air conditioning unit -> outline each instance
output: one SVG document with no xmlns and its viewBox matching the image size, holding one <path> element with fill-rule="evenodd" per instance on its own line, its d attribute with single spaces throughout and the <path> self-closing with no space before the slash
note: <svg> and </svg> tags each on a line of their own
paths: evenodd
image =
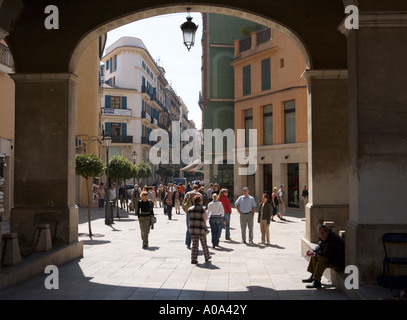
<svg viewBox="0 0 407 320">
<path fill-rule="evenodd" d="M 80 138 L 76 138 L 75 141 L 75 146 L 78 147 L 82 147 L 82 139 Z"/>
</svg>

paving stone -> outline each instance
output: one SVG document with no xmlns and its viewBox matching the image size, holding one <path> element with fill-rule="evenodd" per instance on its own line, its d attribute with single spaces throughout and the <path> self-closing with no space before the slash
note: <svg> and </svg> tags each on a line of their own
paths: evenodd
<svg viewBox="0 0 407 320">
<path fill-rule="evenodd" d="M 177 215 L 170 222 L 165 215 L 162 208 L 154 208 L 158 221 L 154 229 L 150 231 L 148 249 L 142 249 L 140 231 L 137 219 L 133 214 L 120 213 L 121 219 L 115 221 L 114 228 L 104 225 L 104 210 L 92 209 L 92 230 L 96 235 L 91 241 L 87 236 L 87 219 L 79 219 L 86 222 L 79 225 L 80 240 L 84 240 L 84 257 L 59 267 L 60 289 L 56 292 L 49 292 L 44 286 L 45 274 L 35 277 L 0 293 L 0 299 L 51 299 L 160 300 L 241 300 L 312 299 L 347 299 L 346 295 L 333 288 L 326 290 L 307 290 L 301 280 L 309 275 L 306 271 L 307 262 L 300 254 L 300 240 L 305 234 L 305 222 L 301 220 L 304 212 L 297 209 L 288 209 L 286 215 L 293 223 L 271 223 L 270 230 L 272 246 L 257 245 L 260 240 L 260 232 L 257 223 L 254 228 L 254 245 L 240 244 L 240 227 L 237 211 L 233 209 L 231 224 L 232 241 L 226 241 L 221 237 L 220 248 L 212 249 L 210 234 L 207 238 L 212 260 L 205 264 L 202 248 L 199 248 L 198 265 L 191 264 L 191 251 L 185 247 L 185 214 Z M 87 217 L 87 209 L 80 207 L 79 215 Z"/>
</svg>

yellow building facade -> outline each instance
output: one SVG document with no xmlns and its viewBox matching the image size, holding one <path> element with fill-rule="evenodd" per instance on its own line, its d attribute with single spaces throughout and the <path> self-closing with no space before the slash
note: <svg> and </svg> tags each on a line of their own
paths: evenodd
<svg viewBox="0 0 407 320">
<path fill-rule="evenodd" d="M 13 173 L 14 171 L 14 134 L 15 112 L 15 85 L 13 79 L 8 75 L 14 72 L 14 65 L 11 53 L 5 41 L 1 39 L 0 44 L 0 219 L 8 220 L 10 216 L 10 211 L 13 205 L 14 181 Z"/>
<path fill-rule="evenodd" d="M 308 133 L 307 120 L 307 83 L 301 76 L 306 68 L 305 62 L 301 53 L 292 41 L 275 30 L 266 29 L 258 32 L 252 32 L 251 36 L 234 42 L 234 58 L 231 64 L 234 69 L 235 79 L 235 129 L 245 129 L 245 146 L 249 145 L 249 129 L 257 129 L 257 166 L 255 175 L 239 175 L 239 164 L 234 167 L 235 182 L 234 191 L 236 196 L 241 194 L 243 187 L 248 186 L 251 194 L 255 196 L 258 204 L 263 192 L 271 193 L 274 188 L 284 184 L 289 206 L 304 208 L 304 202 L 301 196 L 302 190 L 308 179 L 307 164 L 308 159 L 307 142 Z"/>
<path fill-rule="evenodd" d="M 76 134 L 76 153 L 81 154 L 85 153 L 90 154 L 94 154 L 101 158 L 102 149 L 100 143 L 101 134 L 100 127 L 100 106 L 101 94 L 99 84 L 99 72 L 100 68 L 99 49 L 99 41 L 97 40 L 89 45 L 83 53 L 80 59 L 78 70 L 79 82 L 77 88 L 77 111 Z M 80 206 L 87 206 L 87 192 L 85 179 L 77 175 L 76 190 L 76 203 Z M 94 186 L 92 186 L 91 195 L 91 206 L 97 206 L 97 200 Z M 99 183 L 98 178 L 93 181 Z"/>
</svg>

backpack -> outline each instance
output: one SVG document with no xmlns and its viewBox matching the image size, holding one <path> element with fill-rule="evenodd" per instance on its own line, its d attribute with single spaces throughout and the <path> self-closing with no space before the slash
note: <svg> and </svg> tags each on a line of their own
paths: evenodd
<svg viewBox="0 0 407 320">
<path fill-rule="evenodd" d="M 188 209 L 192 206 L 193 206 L 192 199 L 191 201 L 191 196 L 188 192 L 185 196 L 184 200 L 182 202 L 182 208 L 185 213 L 188 213 Z"/>
</svg>

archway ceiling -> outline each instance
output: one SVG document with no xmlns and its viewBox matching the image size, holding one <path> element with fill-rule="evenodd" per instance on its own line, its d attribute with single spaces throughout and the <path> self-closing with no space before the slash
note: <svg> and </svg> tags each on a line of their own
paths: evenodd
<svg viewBox="0 0 407 320">
<path fill-rule="evenodd" d="M 107 31 L 129 22 L 154 15 L 185 11 L 185 7 L 192 7 L 192 11 L 224 13 L 239 15 L 243 18 L 257 16 L 260 20 L 268 19 L 277 22 L 293 32 L 300 38 L 308 51 L 314 69 L 346 69 L 346 39 L 336 28 L 345 17 L 344 4 L 351 4 L 356 1 L 361 11 L 389 11 L 406 10 L 407 1 L 403 0 L 261 0 L 254 1 L 240 0 L 219 0 L 199 1 L 191 0 L 185 3 L 167 0 L 134 1 L 128 0 L 68 0 L 35 0 L 0 0 L 0 28 L 10 33 L 6 39 L 12 51 L 17 73 L 42 73 L 69 72 L 71 58 L 76 48 L 87 36 L 90 40 Z M 56 5 L 59 10 L 59 30 L 47 30 L 44 26 L 44 21 L 47 16 L 44 12 L 46 5 Z"/>
</svg>

